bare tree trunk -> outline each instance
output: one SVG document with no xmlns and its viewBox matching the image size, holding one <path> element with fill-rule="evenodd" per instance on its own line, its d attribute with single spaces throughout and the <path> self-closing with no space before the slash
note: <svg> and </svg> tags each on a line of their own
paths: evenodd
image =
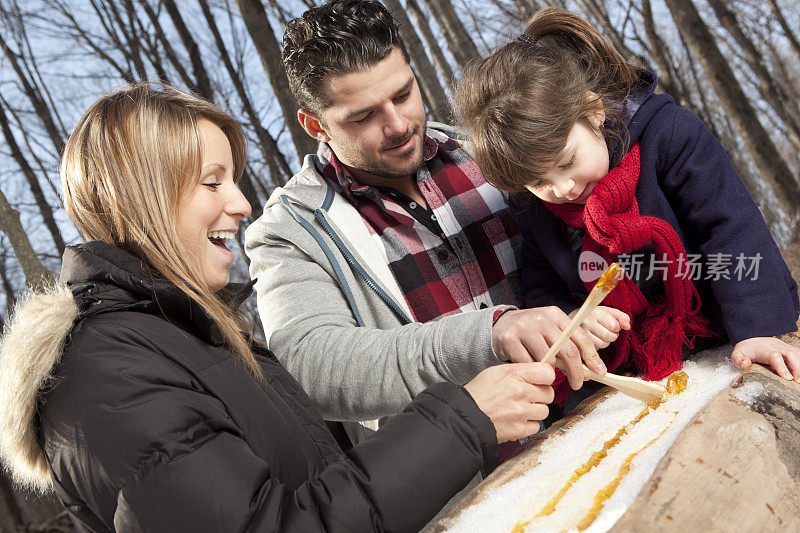
<svg viewBox="0 0 800 533">
<path fill-rule="evenodd" d="M 0 189 L 0 231 L 4 232 L 9 239 L 18 262 L 22 268 L 28 286 L 36 286 L 45 281 L 53 278 L 53 274 L 45 268 L 39 260 L 19 220 L 19 213 L 11 207 L 2 191 Z"/>
<path fill-rule="evenodd" d="M 778 5 L 776 0 L 766 0 L 773 12 L 779 24 L 783 30 L 785 36 L 789 42 L 791 47 L 799 59 L 800 57 L 800 42 L 788 24 L 779 5 Z"/>
<path fill-rule="evenodd" d="M 513 5 L 510 5 L 502 0 L 491 0 L 491 3 L 506 17 L 512 21 L 524 24 L 536 10 L 535 8 L 530 8 L 529 2 L 521 0 L 514 0 Z"/>
<path fill-rule="evenodd" d="M 214 101 L 214 96 L 210 80 L 201 57 L 199 47 L 185 24 L 175 3 L 173 0 L 161 0 L 167 11 L 179 35 L 181 40 L 189 55 L 196 86 L 200 96 L 210 101 Z"/>
<path fill-rule="evenodd" d="M 257 51 L 282 111 L 288 128 L 300 159 L 306 154 L 316 152 L 317 144 L 302 128 L 297 119 L 297 111 L 298 107 L 289 88 L 288 80 L 282 65 L 280 47 L 262 5 L 259 0 L 237 0 L 242 17 Z"/>
<path fill-rule="evenodd" d="M 514 0 L 514 4 L 519 12 L 523 17 L 523 21 L 527 21 L 536 11 L 545 7 L 541 1 L 533 0 Z"/>
<path fill-rule="evenodd" d="M 642 5 L 642 14 L 644 25 L 645 34 L 650 46 L 651 54 L 658 68 L 660 76 L 659 83 L 667 93 L 673 96 L 680 105 L 686 106 L 688 101 L 687 95 L 678 76 L 676 76 L 674 59 L 671 56 L 668 47 L 656 30 L 650 0 L 643 0 Z"/>
<path fill-rule="evenodd" d="M 275 15 L 284 27 L 287 26 L 292 17 L 290 15 L 284 7 L 279 4 L 281 3 L 277 0 L 269 0 L 269 4 L 273 11 Z"/>
<path fill-rule="evenodd" d="M 162 53 L 159 48 L 159 40 L 155 35 L 151 35 L 149 31 L 145 28 L 142 19 L 137 15 L 134 20 L 138 32 L 141 37 L 141 43 L 143 54 L 156 71 L 156 75 L 159 81 L 164 84 L 175 85 L 170 81 L 170 77 L 167 73 L 162 60 Z"/>
<path fill-rule="evenodd" d="M 8 275 L 6 267 L 7 253 L 4 247 L 0 253 L 0 278 L 6 298 L 6 309 L 10 312 L 16 302 L 16 296 L 14 288 Z"/>
<path fill-rule="evenodd" d="M 53 182 L 46 167 L 41 157 L 39 157 L 38 150 L 31 145 L 31 135 L 22 135 L 22 139 L 27 150 L 27 154 L 34 159 L 36 163 L 41 176 L 45 179 L 50 190 L 58 199 L 60 203 L 62 199 L 60 192 Z M 4 106 L 13 119 L 20 131 L 24 131 L 25 128 L 19 114 L 19 112 L 12 108 L 0 92 L 0 107 Z"/>
<path fill-rule="evenodd" d="M 40 96 L 48 108 L 54 110 L 57 108 L 50 91 L 48 84 L 43 78 L 35 60 L 35 55 L 29 39 L 25 22 L 16 1 L 15 0 L 13 13 L 18 22 L 18 28 L 20 53 L 23 58 L 27 54 L 31 61 L 24 61 L 23 64 L 34 84 L 40 92 Z M 68 133 L 59 115 L 55 112 L 53 115 L 54 120 L 57 124 L 59 138 L 64 139 L 68 138 Z"/>
<path fill-rule="evenodd" d="M 448 62 L 431 29 L 429 24 L 420 7 L 416 0 L 406 0 L 406 6 L 421 34 L 421 37 L 425 44 L 426 48 L 430 51 L 433 62 L 435 66 L 448 85 L 452 82 L 454 75 L 453 71 Z"/>
<path fill-rule="evenodd" d="M 800 100 L 800 91 L 797 86 L 792 67 L 786 57 L 782 52 L 780 44 L 760 34 L 762 45 L 766 48 L 769 54 L 765 61 L 770 64 L 774 71 L 773 78 L 780 87 L 783 94 L 789 95 L 788 99 L 785 103 L 790 106 L 792 112 L 796 115 L 800 115 L 800 108 L 798 104 Z"/>
<path fill-rule="evenodd" d="M 52 208 L 47 201 L 41 188 L 35 173 L 26 160 L 15 139 L 5 112 L 4 108 L 0 105 L 0 124 L 8 146 L 11 151 L 12 156 L 17 163 L 29 184 L 31 190 L 45 224 L 48 229 L 60 254 L 64 254 L 65 244 L 59 230 L 54 218 Z"/>
<path fill-rule="evenodd" d="M 434 17 L 440 25 L 442 29 L 451 52 L 460 68 L 470 60 L 479 57 L 479 53 L 475 45 L 453 7 L 450 0 L 425 0 L 428 7 Z"/>
<path fill-rule="evenodd" d="M 156 39 L 161 43 L 164 53 L 182 81 L 186 86 L 190 90 L 199 94 L 200 90 L 196 80 L 190 76 L 184 67 L 175 50 L 172 46 L 172 40 L 167 37 L 161 25 L 157 14 L 147 0 L 138 0 L 148 18 L 152 24 Z M 159 73 L 159 77 L 166 75 L 162 66 Z"/>
<path fill-rule="evenodd" d="M 709 111 L 710 107 L 706 95 L 706 91 L 701 82 L 700 76 L 693 53 L 686 41 L 684 36 L 679 31 L 679 36 L 687 61 L 689 67 L 690 79 L 685 81 L 688 107 L 702 120 L 718 140 L 722 137 L 719 127 L 712 117 Z M 699 105 L 693 103 L 691 93 L 690 84 L 694 89 L 700 102 Z"/>
<path fill-rule="evenodd" d="M 491 50 L 489 45 L 483 36 L 482 25 L 476 16 L 475 9 L 470 7 L 467 3 L 467 0 L 460 0 L 461 6 L 463 10 L 472 22 L 475 32 L 484 52 L 488 54 Z"/>
<path fill-rule="evenodd" d="M 133 32 L 133 28 L 129 28 L 126 24 L 118 8 L 116 0 L 105 0 L 103 4 L 107 15 L 115 22 L 125 42 L 124 44 L 120 41 L 112 27 L 107 22 L 104 26 L 112 39 L 119 43 L 118 47 L 123 52 L 134 67 L 140 80 L 148 80 L 148 74 L 140 53 L 140 46 L 138 38 Z M 100 6 L 96 4 L 97 0 L 90 0 L 99 16 L 102 17 Z M 125 7 L 129 6 L 130 0 L 125 0 Z"/>
<path fill-rule="evenodd" d="M 246 114 L 259 141 L 259 148 L 269 167 L 273 184 L 279 186 L 284 185 L 292 172 L 278 146 L 275 140 L 261 124 L 260 120 L 245 88 L 241 77 L 232 64 L 227 48 L 224 43 L 209 6 L 207 0 L 198 0 L 199 4 L 210 29 L 219 53 L 238 95 Z M 251 203 L 255 210 L 256 204 Z"/>
<path fill-rule="evenodd" d="M 744 33 L 735 16 L 721 0 L 708 0 L 720 22 L 733 37 L 741 49 L 746 62 L 759 80 L 759 89 L 762 97 L 774 110 L 787 127 L 790 133 L 796 148 L 800 148 L 800 123 L 785 105 L 789 98 L 775 82 L 772 76 L 764 65 L 762 55 L 748 36 Z"/>
<path fill-rule="evenodd" d="M 627 60 L 636 65 L 645 67 L 648 66 L 645 58 L 631 50 L 625 42 L 624 38 L 611 23 L 608 13 L 603 3 L 596 0 L 583 0 L 582 3 L 587 12 L 595 21 L 602 33 L 611 43 Z"/>
<path fill-rule="evenodd" d="M 399 0 L 383 0 L 386 6 L 398 23 L 400 35 L 405 43 L 415 68 L 419 85 L 428 105 L 430 114 L 434 120 L 444 122 L 448 115 L 448 102 L 437 76 L 436 72 L 429 60 L 419 37 L 407 16 L 404 9 Z"/>
<path fill-rule="evenodd" d="M 40 93 L 24 73 L 19 62 L 20 57 L 9 48 L 1 33 L 0 35 L 0 47 L 14 70 L 22 86 L 23 90 L 31 103 L 37 116 L 42 123 L 58 155 L 62 154 L 65 143 L 58 127 L 53 119 L 49 109 L 42 98 Z"/>
<path fill-rule="evenodd" d="M 672 0 L 667 4 L 679 30 L 703 66 L 710 81 L 737 130 L 761 171 L 776 195 L 783 209 L 793 221 L 797 218 L 799 205 L 800 189 L 794 176 L 776 149 L 741 88 L 732 71 L 691 0 Z"/>
</svg>

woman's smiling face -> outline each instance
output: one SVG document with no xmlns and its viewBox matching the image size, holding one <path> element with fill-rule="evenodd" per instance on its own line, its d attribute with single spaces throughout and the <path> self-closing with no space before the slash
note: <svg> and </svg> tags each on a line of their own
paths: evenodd
<svg viewBox="0 0 800 533">
<path fill-rule="evenodd" d="M 177 222 L 178 236 L 190 255 L 189 259 L 198 269 L 201 278 L 211 290 L 219 290 L 229 282 L 229 268 L 235 255 L 225 245 L 225 240 L 234 238 L 240 220 L 249 216 L 252 208 L 233 180 L 234 165 L 230 144 L 224 132 L 209 120 L 199 118 L 198 127 L 202 149 L 201 174 L 200 179 L 179 201 Z"/>
</svg>

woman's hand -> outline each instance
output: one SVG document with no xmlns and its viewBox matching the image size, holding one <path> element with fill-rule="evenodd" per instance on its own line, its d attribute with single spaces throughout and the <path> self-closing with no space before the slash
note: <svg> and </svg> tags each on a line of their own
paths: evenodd
<svg viewBox="0 0 800 533">
<path fill-rule="evenodd" d="M 754 337 L 740 341 L 735 345 L 731 358 L 734 364 L 741 369 L 746 369 L 754 362 L 771 366 L 778 375 L 788 380 L 793 380 L 800 383 L 800 350 L 774 337 Z"/>
<path fill-rule="evenodd" d="M 589 335 L 593 342 L 596 349 L 601 349 L 606 347 L 616 340 L 621 330 L 629 330 L 631 327 L 631 319 L 626 313 L 615 308 L 604 306 L 598 306 L 588 315 L 581 326 Z M 577 309 L 568 315 L 571 319 L 577 312 Z"/>
<path fill-rule="evenodd" d="M 545 419 L 549 412 L 548 404 L 553 401 L 554 393 L 552 386 L 555 376 L 554 368 L 548 364 L 535 362 L 498 365 L 487 368 L 464 386 L 481 410 L 490 418 L 496 429 L 498 443 L 519 439 L 536 433 L 539 429 L 539 421 Z"/>
</svg>

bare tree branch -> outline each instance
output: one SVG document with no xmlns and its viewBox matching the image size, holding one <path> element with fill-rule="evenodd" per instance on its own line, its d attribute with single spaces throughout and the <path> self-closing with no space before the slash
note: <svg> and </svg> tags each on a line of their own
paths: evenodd
<svg viewBox="0 0 800 533">
<path fill-rule="evenodd" d="M 54 218 L 52 208 L 47 201 L 39 184 L 35 173 L 28 163 L 17 143 L 12 131 L 3 106 L 0 106 L 0 124 L 7 144 L 11 150 L 12 156 L 17 163 L 26 179 L 32 192 L 46 227 L 49 231 L 60 254 L 64 254 L 65 244 Z"/>
<path fill-rule="evenodd" d="M 299 157 L 301 158 L 308 153 L 315 153 L 317 144 L 311 137 L 307 135 L 296 119 L 297 105 L 289 88 L 288 80 L 282 66 L 280 46 L 273 31 L 260 0 L 237 0 L 242 17 L 261 60 L 263 67 L 272 86 L 274 95 L 278 101 Z"/>
<path fill-rule="evenodd" d="M 800 207 L 796 201 L 800 196 L 800 188 L 796 179 L 779 153 L 759 120 L 732 71 L 691 0 L 672 0 L 667 4 L 681 33 L 695 52 L 716 92 L 757 165 L 761 169 L 763 176 L 772 187 L 784 211 L 794 221 L 797 217 Z"/>
<path fill-rule="evenodd" d="M 167 11 L 179 35 L 182 42 L 188 53 L 195 81 L 199 95 L 210 101 L 214 100 L 213 90 L 205 67 L 203 64 L 199 48 L 196 42 L 185 24 L 177 7 L 173 0 L 161 0 Z"/>
<path fill-rule="evenodd" d="M 0 231 L 6 234 L 12 246 L 16 258 L 22 269 L 26 279 L 26 283 L 30 286 L 35 286 L 54 278 L 53 274 L 45 268 L 39 260 L 19 220 L 19 213 L 11 207 L 1 189 L 0 191 Z"/>
</svg>

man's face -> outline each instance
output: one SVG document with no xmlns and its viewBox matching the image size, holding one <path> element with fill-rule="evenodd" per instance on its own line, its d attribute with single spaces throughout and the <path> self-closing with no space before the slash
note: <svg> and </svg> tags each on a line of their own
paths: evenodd
<svg viewBox="0 0 800 533">
<path fill-rule="evenodd" d="M 372 178 L 399 179 L 410 177 L 419 169 L 423 160 L 423 146 L 426 123 L 425 113 L 420 92 L 414 74 L 400 51 L 396 47 L 387 57 L 369 69 L 331 77 L 325 82 L 324 89 L 333 104 L 322 111 L 319 120 L 322 133 L 317 138 L 327 142 L 340 161 L 349 168 L 356 178 L 366 183 Z"/>
</svg>

